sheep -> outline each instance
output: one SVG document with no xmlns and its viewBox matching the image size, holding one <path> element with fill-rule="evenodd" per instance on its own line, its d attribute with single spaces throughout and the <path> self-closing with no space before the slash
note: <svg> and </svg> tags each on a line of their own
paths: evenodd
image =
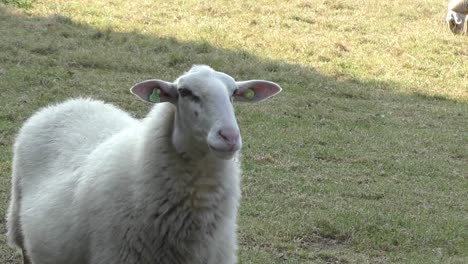
<svg viewBox="0 0 468 264">
<path fill-rule="evenodd" d="M 448 9 L 453 11 L 456 12 L 464 14 L 468 14 L 468 0 L 451 0 L 449 4 L 448 5 Z"/>
<path fill-rule="evenodd" d="M 14 145 L 12 192 L 7 218 L 8 240 L 10 245 L 22 250 L 25 263 L 41 264 L 58 263 L 78 264 L 141 263 L 176 264 L 195 263 L 237 263 L 236 220 L 240 197 L 240 172 L 239 151 L 243 145 L 233 106 L 233 101 L 260 102 L 282 91 L 277 83 L 262 80 L 236 81 L 230 76 L 204 65 L 196 65 L 173 82 L 154 79 L 141 82 L 131 87 L 131 92 L 143 101 L 157 103 L 143 120 L 136 119 L 113 105 L 90 99 L 74 99 L 43 109 L 28 119 L 20 130 Z"/>
<path fill-rule="evenodd" d="M 465 26 L 468 20 L 467 21 L 468 9 L 468 0 L 453 0 L 449 2 L 448 7 L 448 12 L 446 17 L 446 21 L 448 25 L 450 30 L 455 34 L 459 34 L 466 33 Z"/>
</svg>

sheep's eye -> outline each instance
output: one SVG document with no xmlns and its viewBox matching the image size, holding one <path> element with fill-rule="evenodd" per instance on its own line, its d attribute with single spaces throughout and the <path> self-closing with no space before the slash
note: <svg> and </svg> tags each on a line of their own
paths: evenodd
<svg viewBox="0 0 468 264">
<path fill-rule="evenodd" d="M 235 96 L 237 94 L 238 90 L 239 89 L 235 89 L 232 94 L 232 96 Z"/>
<path fill-rule="evenodd" d="M 192 93 L 192 91 L 188 89 L 182 88 L 178 90 L 180 91 L 179 92 L 180 96 L 184 98 L 185 97 L 190 97 L 191 101 L 198 103 L 200 102 L 200 98 Z"/>
<path fill-rule="evenodd" d="M 192 96 L 192 92 L 190 90 L 186 89 L 179 89 L 179 93 L 181 97 L 183 97 Z"/>
<path fill-rule="evenodd" d="M 191 100 L 196 103 L 199 103 L 200 102 L 200 98 L 199 97 L 192 94 L 191 96 Z"/>
</svg>

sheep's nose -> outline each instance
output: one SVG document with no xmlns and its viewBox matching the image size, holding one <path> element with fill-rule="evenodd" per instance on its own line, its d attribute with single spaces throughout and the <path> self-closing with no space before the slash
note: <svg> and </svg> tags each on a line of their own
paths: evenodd
<svg viewBox="0 0 468 264">
<path fill-rule="evenodd" d="M 231 146 L 236 145 L 239 139 L 239 131 L 238 129 L 230 128 L 223 128 L 225 129 L 220 129 L 218 132 L 219 136 L 224 140 L 227 145 Z"/>
</svg>

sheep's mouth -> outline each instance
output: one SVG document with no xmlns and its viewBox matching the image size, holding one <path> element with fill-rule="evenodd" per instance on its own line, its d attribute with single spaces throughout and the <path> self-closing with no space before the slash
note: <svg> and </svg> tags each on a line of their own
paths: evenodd
<svg viewBox="0 0 468 264">
<path fill-rule="evenodd" d="M 226 149 L 213 146 L 213 145 L 210 144 L 208 145 L 210 149 L 217 152 L 226 153 L 233 153 L 239 150 L 236 146 L 237 145 L 233 145 L 229 147 L 231 148 Z"/>
<path fill-rule="evenodd" d="M 209 145 L 209 149 L 217 156 L 220 158 L 225 159 L 231 159 L 233 156 L 239 149 L 234 146 L 228 149 L 224 149 L 215 147 L 216 146 Z"/>
</svg>

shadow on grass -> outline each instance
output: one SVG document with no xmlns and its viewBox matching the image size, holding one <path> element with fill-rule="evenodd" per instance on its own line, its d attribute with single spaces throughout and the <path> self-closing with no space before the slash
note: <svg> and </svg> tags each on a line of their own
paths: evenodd
<svg viewBox="0 0 468 264">
<path fill-rule="evenodd" d="M 31 17 L 0 7 L 0 103 L 2 107 L 0 114 L 0 155 L 4 170 L 0 172 L 0 179 L 7 184 L 0 186 L 0 214 L 5 212 L 9 190 L 9 171 L 12 145 L 15 133 L 24 120 L 40 107 L 75 96 L 90 96 L 114 103 L 142 118 L 149 108 L 142 109 L 141 103 L 133 99 L 127 89 L 135 83 L 144 79 L 155 78 L 172 80 L 195 64 L 207 64 L 220 71 L 226 72 L 239 80 L 260 78 L 276 82 L 283 86 L 284 92 L 267 104 L 263 104 L 258 112 L 248 106 L 240 106 L 240 113 L 255 115 L 257 119 L 239 116 L 241 123 L 255 133 L 256 122 L 272 122 L 268 128 L 299 128 L 306 125 L 322 127 L 324 131 L 365 131 L 377 125 L 384 125 L 389 130 L 398 131 L 398 125 L 435 128 L 440 125 L 449 126 L 455 130 L 459 129 L 459 122 L 466 125 L 466 105 L 443 98 L 420 95 L 415 96 L 399 94 L 397 84 L 374 81 L 364 81 L 341 76 L 325 76 L 311 68 L 260 58 L 244 50 L 228 50 L 214 46 L 205 41 L 195 42 L 181 42 L 176 39 L 145 35 L 135 32 L 116 32 L 111 29 L 99 30 L 86 25 L 76 23 L 70 18 L 58 15 L 49 17 Z M 343 157 L 325 151 L 315 155 L 316 162 L 338 164 L 343 163 Z M 4 236 L 0 234 L 0 251 L 5 258 L 0 260 L 13 264 L 13 253 L 6 248 Z M 286 138 L 283 143 L 294 146 L 296 137 L 304 137 L 303 130 L 299 130 L 290 138 Z M 329 145 L 326 139 L 307 142 L 308 146 Z M 333 237 L 349 237 L 349 233 L 333 228 Z M 261 159 L 247 150 L 246 157 L 252 160 L 246 166 Z M 350 196 L 369 200 L 375 198 L 365 194 Z M 301 164 L 287 169 L 300 171 L 307 169 Z M 322 227 L 324 240 L 330 237 L 330 233 Z M 456 151 L 459 159 L 467 158 L 465 154 Z M 460 117 L 453 119 L 443 118 L 454 115 Z M 377 200 L 386 199 L 382 193 Z M 0 223 L 4 225 L 3 216 Z"/>
</svg>

